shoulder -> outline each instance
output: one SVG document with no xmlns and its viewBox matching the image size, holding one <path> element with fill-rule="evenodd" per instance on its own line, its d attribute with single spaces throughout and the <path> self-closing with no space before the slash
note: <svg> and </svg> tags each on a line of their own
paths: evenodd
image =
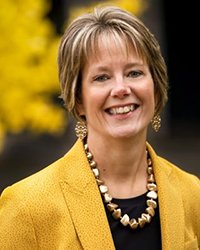
<svg viewBox="0 0 200 250">
<path fill-rule="evenodd" d="M 0 244 L 9 244 L 16 239 L 17 244 L 21 244 L 23 238 L 22 234 L 26 235 L 27 239 L 31 242 L 30 245 L 36 245 L 34 226 L 38 224 L 44 224 L 50 213 L 56 214 L 56 203 L 57 205 L 60 199 L 62 202 L 62 194 L 59 188 L 59 184 L 56 180 L 56 176 L 58 171 L 57 169 L 59 166 L 61 160 L 59 160 L 54 163 L 40 171 L 6 188 L 2 193 L 0 197 L 0 219 L 1 223 L 0 232 L 1 235 L 0 240 Z M 20 238 L 21 243 L 20 241 L 16 238 Z"/>
<path fill-rule="evenodd" d="M 148 143 L 148 149 L 150 153 L 154 165 L 154 169 L 155 175 L 160 186 L 170 187 L 175 192 L 180 196 L 183 202 L 185 209 L 186 210 L 190 213 L 195 210 L 195 213 L 198 214 L 198 212 L 200 205 L 200 179 L 195 175 L 188 172 L 184 170 L 179 166 L 176 165 L 168 160 L 168 159 L 158 156 L 151 146 Z M 173 196 L 172 198 L 171 196 L 172 200 L 173 202 Z"/>
<path fill-rule="evenodd" d="M 35 234 L 36 230 L 40 231 L 40 236 L 45 237 L 50 235 L 54 235 L 59 232 L 58 227 L 58 223 L 65 221 L 70 228 L 71 220 L 68 211 L 66 208 L 66 203 L 64 193 L 62 186 L 63 184 L 70 174 L 70 166 L 74 164 L 73 155 L 72 148 L 68 153 L 40 171 L 6 188 L 0 196 L 0 219 L 1 223 L 0 230 L 0 245 L 3 244 L 10 246 L 17 244 L 23 244 L 27 246 L 27 243 L 35 249 L 36 248 L 37 237 Z M 69 235 L 65 234 L 67 238 Z M 26 238 L 23 238 L 25 234 Z"/>
<path fill-rule="evenodd" d="M 18 199 L 23 200 L 23 203 L 33 203 L 34 201 L 51 199 L 54 194 L 60 192 L 60 183 L 65 181 L 68 178 L 72 178 L 76 172 L 75 164 L 78 164 L 77 159 L 83 156 L 81 152 L 82 148 L 81 142 L 76 142 L 72 147 L 65 155 L 36 173 L 23 179 L 4 189 L 0 197 L 0 206 L 8 196 L 10 200 L 16 200 Z M 54 199 L 55 201 L 55 196 Z"/>
<path fill-rule="evenodd" d="M 184 214 L 185 225 L 187 225 L 187 227 L 186 231 L 191 233 L 192 232 L 200 238 L 200 226 L 199 219 L 200 197 L 200 179 L 195 175 L 190 173 L 175 165 L 167 160 L 160 157 L 159 156 L 159 161 L 161 161 L 164 167 L 168 169 L 170 174 L 169 177 L 169 182 L 173 187 L 173 188 L 178 194 L 181 199 L 183 208 Z M 175 199 L 173 202 L 177 202 Z"/>
<path fill-rule="evenodd" d="M 200 199 L 200 180 L 197 176 L 186 171 L 167 160 L 160 157 L 158 157 L 158 161 L 160 162 L 160 166 L 162 167 L 164 171 L 168 173 L 168 178 L 165 178 L 168 180 L 162 185 L 170 185 L 171 187 L 181 198 L 185 214 L 185 218 L 186 222 L 189 218 L 188 225 L 191 223 L 195 224 L 195 227 L 199 227 L 197 231 L 199 230 L 200 232 L 200 223 L 196 223 L 198 220 L 199 215 Z M 172 201 L 175 202 L 177 201 Z"/>
<path fill-rule="evenodd" d="M 162 166 L 165 170 L 169 171 L 169 175 L 171 178 L 175 178 L 178 182 L 180 186 L 180 188 L 184 189 L 193 188 L 197 191 L 200 191 L 200 179 L 195 175 L 184 170 L 180 167 L 171 162 L 166 159 L 159 156 L 158 155 L 158 159 Z"/>
<path fill-rule="evenodd" d="M 155 169 L 154 169 L 156 173 L 160 176 L 160 174 L 166 176 L 166 180 L 171 181 L 172 181 L 175 186 L 178 185 L 185 191 L 185 189 L 192 188 L 196 191 L 194 192 L 199 192 L 200 190 L 200 180 L 197 176 L 193 174 L 188 171 L 183 170 L 183 169 L 167 159 L 162 157 L 158 155 L 157 154 L 151 146 L 151 145 L 147 143 L 147 146 L 151 156 Z"/>
<path fill-rule="evenodd" d="M 72 166 L 75 158 L 74 155 L 78 153 L 77 147 L 77 143 L 75 143 L 69 151 L 64 155 L 50 164 L 46 166 L 41 170 L 19 181 L 8 187 L 4 190 L 2 194 L 6 191 L 9 190 L 10 192 L 13 191 L 20 193 L 25 191 L 30 194 L 34 192 L 39 192 L 44 191 L 45 188 L 49 188 L 50 187 L 51 189 L 55 188 L 57 182 L 62 181 L 66 176 L 67 172 L 66 170 Z"/>
<path fill-rule="evenodd" d="M 31 203 L 33 204 L 35 200 L 40 200 L 47 199 L 46 193 L 47 193 L 52 189 L 57 189 L 58 185 L 57 181 L 60 175 L 62 166 L 62 158 L 56 161 L 48 166 L 44 167 L 43 169 L 32 175 L 23 179 L 4 189 L 0 197 L 0 209 L 2 205 L 3 206 L 7 205 L 9 203 L 14 202 L 19 205 L 21 202 L 21 205 L 24 204 L 24 206 L 28 205 Z"/>
</svg>

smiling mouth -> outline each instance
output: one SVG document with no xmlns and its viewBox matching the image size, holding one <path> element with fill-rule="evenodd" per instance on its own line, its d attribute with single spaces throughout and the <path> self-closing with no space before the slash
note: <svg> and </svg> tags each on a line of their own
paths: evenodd
<svg viewBox="0 0 200 250">
<path fill-rule="evenodd" d="M 130 105 L 118 107 L 116 107 L 110 108 L 105 110 L 106 112 L 112 115 L 125 114 L 130 113 L 128 112 L 133 112 L 135 110 L 140 106 L 136 104 L 132 104 Z"/>
</svg>

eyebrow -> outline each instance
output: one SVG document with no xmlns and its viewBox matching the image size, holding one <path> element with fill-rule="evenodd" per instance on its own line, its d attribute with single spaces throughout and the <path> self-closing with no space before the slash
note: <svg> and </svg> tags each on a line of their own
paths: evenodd
<svg viewBox="0 0 200 250">
<path fill-rule="evenodd" d="M 140 62 L 129 63 L 125 65 L 127 69 L 128 68 L 129 68 L 137 66 L 144 66 L 144 62 L 142 61 Z"/>
<path fill-rule="evenodd" d="M 128 63 L 124 65 L 126 69 L 127 68 L 128 68 L 140 66 L 140 67 L 143 66 L 144 66 L 144 62 L 139 63 L 141 62 L 134 62 L 132 63 Z M 94 70 L 103 71 L 107 71 L 109 69 L 109 65 L 99 65 L 98 67 L 98 65 L 94 67 Z"/>
</svg>

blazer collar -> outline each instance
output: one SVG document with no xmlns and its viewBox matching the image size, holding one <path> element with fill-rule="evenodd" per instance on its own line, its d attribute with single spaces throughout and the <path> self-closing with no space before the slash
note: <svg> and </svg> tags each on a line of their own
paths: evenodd
<svg viewBox="0 0 200 250">
<path fill-rule="evenodd" d="M 115 249 L 106 215 L 102 199 L 97 186 L 96 181 L 91 171 L 85 155 L 83 146 L 82 142 L 78 140 L 75 145 L 70 151 L 64 158 L 65 170 L 65 180 L 60 183 L 65 199 L 68 209 L 74 224 L 75 228 L 83 249 L 94 249 L 98 250 L 103 249 L 113 250 Z"/>
<path fill-rule="evenodd" d="M 69 152 L 63 159 L 65 167 L 64 173 L 65 179 L 60 183 L 70 215 L 72 219 L 80 241 L 84 249 L 104 249 L 113 250 L 115 249 L 105 211 L 99 191 L 94 177 L 91 171 L 86 157 L 84 151 L 83 144 L 79 139 Z M 162 243 L 162 250 L 177 250 L 184 249 L 184 214 L 183 205 L 177 180 L 173 173 L 171 165 L 165 160 L 157 156 L 151 146 L 147 142 L 147 146 L 153 162 L 155 177 L 158 188 L 158 195 L 161 227 Z"/>
<path fill-rule="evenodd" d="M 147 145 L 153 164 L 155 177 L 158 188 L 158 193 L 160 217 L 161 226 L 162 244 L 162 249 L 165 250 L 172 250 L 170 249 L 177 250 L 184 249 L 184 215 L 183 202 L 181 198 L 181 194 L 177 178 L 173 173 L 172 166 L 170 163 L 160 157 L 159 158 L 148 143 Z"/>
</svg>

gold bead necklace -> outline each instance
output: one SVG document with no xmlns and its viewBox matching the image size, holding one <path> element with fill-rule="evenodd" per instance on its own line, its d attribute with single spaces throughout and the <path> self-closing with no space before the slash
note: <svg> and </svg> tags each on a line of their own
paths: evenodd
<svg viewBox="0 0 200 250">
<path fill-rule="evenodd" d="M 122 225 L 127 226 L 128 226 L 132 229 L 137 229 L 138 227 L 143 228 L 145 224 L 147 224 L 151 222 L 152 218 L 155 214 L 155 210 L 157 206 L 157 202 L 155 201 L 157 198 L 157 185 L 156 185 L 152 166 L 152 162 L 149 154 L 147 150 L 147 172 L 148 176 L 147 185 L 148 192 L 147 193 L 147 199 L 146 204 L 147 206 L 144 213 L 140 214 L 142 215 L 137 219 L 133 218 L 129 218 L 128 214 L 122 214 L 122 212 L 118 205 L 112 202 L 112 197 L 108 192 L 108 188 L 100 178 L 100 173 L 96 163 L 93 158 L 93 156 L 91 152 L 90 152 L 87 144 L 85 144 L 84 147 L 87 158 L 92 171 L 94 175 L 100 192 L 102 196 L 107 208 L 112 214 L 113 218 L 120 221 Z"/>
</svg>

